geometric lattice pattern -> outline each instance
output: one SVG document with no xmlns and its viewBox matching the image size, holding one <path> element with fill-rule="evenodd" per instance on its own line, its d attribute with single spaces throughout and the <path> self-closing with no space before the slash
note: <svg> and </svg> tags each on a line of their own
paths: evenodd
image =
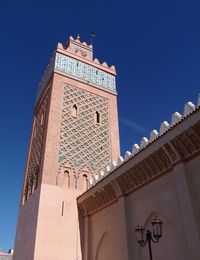
<svg viewBox="0 0 200 260">
<path fill-rule="evenodd" d="M 59 164 L 61 164 L 64 160 L 68 160 L 74 167 L 77 171 L 84 165 L 88 165 L 93 172 L 99 172 L 103 167 L 111 162 L 109 124 L 109 105 L 107 99 L 73 86 L 68 85 L 64 87 L 64 95 L 60 139 Z M 77 117 L 73 117 L 72 112 L 73 105 L 77 105 Z M 100 116 L 100 122 L 99 124 L 95 122 L 95 113 L 98 112 Z"/>
<path fill-rule="evenodd" d="M 26 178 L 24 189 L 24 193 L 25 199 L 26 200 L 30 194 L 34 191 L 37 186 L 41 162 L 41 158 L 43 149 L 44 140 L 44 136 L 46 128 L 46 123 L 49 94 L 47 93 L 42 102 L 35 116 L 34 121 L 32 139 L 31 137 L 30 151 L 27 165 Z"/>
</svg>

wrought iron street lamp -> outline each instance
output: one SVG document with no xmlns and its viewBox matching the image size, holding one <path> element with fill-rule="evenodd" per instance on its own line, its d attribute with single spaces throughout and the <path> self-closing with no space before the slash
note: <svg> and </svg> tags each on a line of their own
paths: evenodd
<svg viewBox="0 0 200 260">
<path fill-rule="evenodd" d="M 152 222 L 153 233 L 152 231 L 147 230 L 146 235 L 146 239 L 145 236 L 145 229 L 140 225 L 139 224 L 135 230 L 137 243 L 138 242 L 139 243 L 141 247 L 143 247 L 148 243 L 149 252 L 150 260 L 153 260 L 152 255 L 151 242 L 158 243 L 160 238 L 162 237 L 162 224 L 163 224 L 161 220 L 157 218 L 157 215 Z"/>
</svg>

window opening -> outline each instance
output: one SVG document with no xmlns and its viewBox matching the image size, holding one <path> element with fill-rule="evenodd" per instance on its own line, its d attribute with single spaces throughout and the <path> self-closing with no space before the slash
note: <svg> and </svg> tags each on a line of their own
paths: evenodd
<svg viewBox="0 0 200 260">
<path fill-rule="evenodd" d="M 98 124 L 100 124 L 100 115 L 98 111 L 96 111 L 95 116 L 95 122 Z"/>
<path fill-rule="evenodd" d="M 75 189 L 77 189 L 78 185 L 77 181 L 78 183 L 78 177 L 77 179 L 76 175 L 74 175 L 75 183 Z"/>
<path fill-rule="evenodd" d="M 86 190 L 87 190 L 89 185 L 88 180 L 88 178 L 86 174 L 84 174 L 83 177 L 83 189 Z"/>
<path fill-rule="evenodd" d="M 77 117 L 78 112 L 77 105 L 75 103 L 72 108 L 72 115 L 73 117 Z"/>
<path fill-rule="evenodd" d="M 64 172 L 65 176 L 64 180 L 65 178 L 67 182 L 65 185 L 69 188 L 70 188 L 70 175 L 68 170 L 65 170 Z"/>
<path fill-rule="evenodd" d="M 61 214 L 63 217 L 64 213 L 64 201 L 62 201 L 62 210 Z"/>
</svg>

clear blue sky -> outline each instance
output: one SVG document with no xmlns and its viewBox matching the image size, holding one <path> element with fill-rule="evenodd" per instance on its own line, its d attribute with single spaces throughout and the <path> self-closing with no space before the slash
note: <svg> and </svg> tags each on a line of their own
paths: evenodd
<svg viewBox="0 0 200 260">
<path fill-rule="evenodd" d="M 76 36 L 79 32 L 82 40 L 87 41 L 90 33 L 94 31 L 96 35 L 94 46 L 95 56 L 101 61 L 107 61 L 110 65 L 114 64 L 118 72 L 117 82 L 120 125 L 121 148 L 122 156 L 126 150 L 131 150 L 132 143 L 139 143 L 142 136 L 149 136 L 149 132 L 154 128 L 159 129 L 160 123 L 164 120 L 170 121 L 171 114 L 176 111 L 182 113 L 184 104 L 190 100 L 196 103 L 200 87 L 200 1 L 171 0 L 165 1 L 134 0 L 126 1 L 117 0 L 81 1 L 37 1 L 12 1 L 1 1 L 0 8 L 0 51 L 1 55 L 0 99 L 1 122 L 0 133 L 0 158 L 1 162 L 0 195 L 0 246 L 5 250 L 13 246 L 17 219 L 19 202 L 29 140 L 36 90 L 38 84 L 58 41 L 65 44 L 69 35 Z"/>
</svg>

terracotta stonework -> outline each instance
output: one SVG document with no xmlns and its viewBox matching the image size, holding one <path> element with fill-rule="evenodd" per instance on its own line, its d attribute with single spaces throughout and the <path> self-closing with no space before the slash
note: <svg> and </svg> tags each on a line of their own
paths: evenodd
<svg viewBox="0 0 200 260">
<path fill-rule="evenodd" d="M 159 131 L 153 130 L 150 134 L 150 138 L 143 137 L 140 144 L 134 144 L 131 152 L 127 151 L 124 157 L 120 157 L 117 103 L 117 96 L 115 82 L 116 71 L 114 66 L 109 67 L 105 62 L 101 64 L 97 59 L 93 59 L 93 47 L 71 37 L 65 47 L 59 43 L 39 86 L 34 117 L 26 170 L 25 174 L 15 242 L 14 260 L 145 260 L 149 258 L 147 248 L 141 248 L 137 243 L 135 237 L 135 229 L 138 224 L 142 224 L 146 229 L 151 229 L 151 221 L 157 215 L 163 222 L 163 235 L 159 243 L 153 246 L 153 253 L 154 259 L 171 260 L 198 260 L 200 253 L 200 105 L 200 96 L 196 107 L 191 101 L 185 104 L 183 115 L 176 112 L 172 115 L 171 124 L 163 120 Z"/>
<path fill-rule="evenodd" d="M 78 213 L 76 198 L 88 188 L 90 180 L 104 168 L 119 156 L 119 140 L 117 106 L 115 83 L 115 77 L 116 73 L 114 67 L 108 68 L 106 63 L 101 65 L 97 60 L 93 60 L 92 47 L 70 37 L 67 47 L 63 48 L 60 43 L 40 84 L 38 92 L 27 164 L 22 194 L 15 244 L 14 260 L 43 260 L 82 259 L 80 240 Z"/>
</svg>

